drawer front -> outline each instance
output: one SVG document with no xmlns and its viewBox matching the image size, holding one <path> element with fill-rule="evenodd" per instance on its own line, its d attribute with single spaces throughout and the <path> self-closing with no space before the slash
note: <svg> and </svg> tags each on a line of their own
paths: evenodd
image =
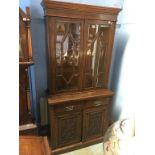
<svg viewBox="0 0 155 155">
<path fill-rule="evenodd" d="M 67 103 L 59 105 L 54 106 L 54 110 L 56 114 L 64 114 L 68 113 L 77 112 L 82 110 L 82 103 L 80 102 L 81 103 L 77 102 L 70 102 L 72 103 Z"/>
<path fill-rule="evenodd" d="M 86 101 L 86 108 L 92 108 L 97 107 L 101 107 L 110 103 L 110 98 L 108 97 L 104 98 L 100 98 L 89 100 Z"/>
</svg>

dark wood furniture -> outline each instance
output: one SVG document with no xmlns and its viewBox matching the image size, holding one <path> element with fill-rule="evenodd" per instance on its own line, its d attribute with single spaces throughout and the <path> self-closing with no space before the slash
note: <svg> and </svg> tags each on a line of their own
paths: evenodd
<svg viewBox="0 0 155 155">
<path fill-rule="evenodd" d="M 44 9 L 46 24 L 47 39 L 48 59 L 48 69 L 49 73 L 48 78 L 49 95 L 48 97 L 50 132 L 50 143 L 53 154 L 57 154 L 69 151 L 96 143 L 102 141 L 103 135 L 109 124 L 110 113 L 112 97 L 114 93 L 108 89 L 108 83 L 112 52 L 117 15 L 121 9 L 114 8 L 100 7 L 80 4 L 59 2 L 47 0 L 45 0 L 41 3 Z"/>
<path fill-rule="evenodd" d="M 31 130 L 32 130 L 32 127 L 36 133 L 36 125 L 31 123 L 33 123 L 34 122 L 32 118 L 31 111 L 30 90 L 30 79 L 28 76 L 28 69 L 30 65 L 33 65 L 32 56 L 31 34 L 30 29 L 30 10 L 27 6 L 26 11 L 26 13 L 24 13 L 19 7 L 19 125 L 22 125 L 22 129 L 24 129 L 23 131 L 21 130 L 20 129 L 20 134 L 26 133 L 26 131 L 30 134 L 29 128 Z M 28 128 L 25 127 L 23 128 L 24 124 L 25 125 L 30 127 Z M 34 125 L 35 125 L 35 129 L 34 129 Z M 31 124 L 29 124 L 30 122 Z"/>
<path fill-rule="evenodd" d="M 43 137 L 31 136 L 20 136 L 19 139 L 19 155 L 51 155 L 51 151 L 49 146 L 48 143 L 47 137 Z"/>
</svg>

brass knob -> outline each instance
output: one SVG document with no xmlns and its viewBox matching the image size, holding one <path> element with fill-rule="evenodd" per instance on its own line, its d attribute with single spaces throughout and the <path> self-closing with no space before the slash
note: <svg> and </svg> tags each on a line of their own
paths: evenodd
<svg viewBox="0 0 155 155">
<path fill-rule="evenodd" d="M 109 23 L 107 24 L 112 25 L 112 22 L 110 21 L 107 22 Z"/>
</svg>

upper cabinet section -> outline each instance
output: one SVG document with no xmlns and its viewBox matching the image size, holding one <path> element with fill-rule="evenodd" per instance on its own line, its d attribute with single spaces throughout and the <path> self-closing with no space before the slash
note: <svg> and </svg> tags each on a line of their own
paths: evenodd
<svg viewBox="0 0 155 155">
<path fill-rule="evenodd" d="M 47 42 L 49 63 L 49 78 L 48 80 L 50 93 L 54 94 L 58 93 L 74 91 L 80 91 L 97 88 L 107 88 L 112 51 L 117 15 L 120 9 L 103 7 L 99 7 L 87 5 L 67 3 L 51 1 L 44 0 L 42 4 L 44 8 L 45 15 L 46 21 Z"/>
</svg>

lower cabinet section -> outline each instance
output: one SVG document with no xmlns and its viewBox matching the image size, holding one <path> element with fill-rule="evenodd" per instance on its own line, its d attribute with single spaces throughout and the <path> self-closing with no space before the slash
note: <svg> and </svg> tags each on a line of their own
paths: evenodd
<svg viewBox="0 0 155 155">
<path fill-rule="evenodd" d="M 73 102 L 68 102 L 61 104 L 53 105 L 49 105 L 49 115 L 51 130 L 50 128 L 51 133 L 51 137 L 50 140 L 52 149 L 59 149 L 72 146 L 76 144 L 81 144 L 86 142 L 93 141 L 102 137 L 103 137 L 104 133 L 108 126 L 109 120 L 109 111 L 111 99 L 110 97 L 105 97 L 107 98 L 100 98 L 92 100 L 77 101 Z"/>
</svg>

